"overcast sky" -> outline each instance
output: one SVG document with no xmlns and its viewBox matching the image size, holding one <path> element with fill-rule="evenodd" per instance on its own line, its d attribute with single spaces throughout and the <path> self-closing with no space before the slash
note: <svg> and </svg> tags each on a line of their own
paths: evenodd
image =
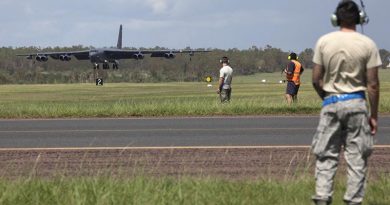
<svg viewBox="0 0 390 205">
<path fill-rule="evenodd" d="M 335 10 L 338 0 L 235 0 L 68 0 L 64 1 L 48 0 L 0 0 L 0 46 L 10 46 L 14 47 L 29 46 L 35 46 L 46 47 L 78 45 L 100 47 L 116 46 L 119 25 L 123 23 L 123 45 L 127 47 L 144 47 L 148 48 L 157 46 L 178 49 L 187 47 L 196 48 L 217 48 L 224 49 L 233 48 L 246 49 L 253 46 L 262 47 L 268 45 L 288 51 L 300 52 L 306 48 L 313 48 L 318 37 L 326 33 L 338 29 L 331 26 L 329 18 L 331 13 Z M 365 0 L 366 10 L 370 18 L 370 23 L 364 27 L 364 32 L 376 42 L 379 48 L 390 50 L 390 0 Z"/>
</svg>

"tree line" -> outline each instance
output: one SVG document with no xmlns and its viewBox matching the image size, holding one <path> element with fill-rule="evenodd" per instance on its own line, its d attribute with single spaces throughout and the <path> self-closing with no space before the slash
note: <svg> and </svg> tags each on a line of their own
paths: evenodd
<svg viewBox="0 0 390 205">
<path fill-rule="evenodd" d="M 190 56 L 186 54 L 178 54 L 175 59 L 155 58 L 146 57 L 142 60 L 136 60 L 132 59 L 120 61 L 119 70 L 104 70 L 94 71 L 92 64 L 88 61 L 79 61 L 73 58 L 70 62 L 66 62 L 50 59 L 46 62 L 37 62 L 15 55 L 40 52 L 57 52 L 95 49 L 92 47 L 85 47 L 80 45 L 69 47 L 50 47 L 41 49 L 37 47 L 4 47 L 0 48 L 0 84 L 38 84 L 61 83 L 93 83 L 97 77 L 103 78 L 107 82 L 170 82 L 177 81 L 186 82 L 203 81 L 206 76 L 218 77 L 220 65 L 218 60 L 223 56 L 228 56 L 234 69 L 235 75 L 250 75 L 263 72 L 271 73 L 283 70 L 288 62 L 287 57 L 289 53 L 280 49 L 268 45 L 263 48 L 254 46 L 247 49 L 239 49 L 235 48 L 226 50 L 209 48 L 200 50 L 207 50 L 213 52 L 203 53 L 198 53 L 194 56 Z M 305 68 L 309 69 L 313 67 L 312 58 L 314 53 L 312 49 L 308 48 L 298 54 L 299 60 Z M 386 68 L 390 52 L 384 49 L 380 49 L 380 53 L 383 63 L 383 68 Z M 138 48 L 141 49 L 159 50 L 167 48 L 156 47 L 154 48 Z M 126 49 L 138 49 L 136 48 L 123 48 Z"/>
</svg>

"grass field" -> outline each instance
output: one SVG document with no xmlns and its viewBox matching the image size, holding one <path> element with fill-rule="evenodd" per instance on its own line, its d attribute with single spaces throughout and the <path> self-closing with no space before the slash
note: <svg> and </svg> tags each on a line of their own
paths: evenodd
<svg viewBox="0 0 390 205">
<path fill-rule="evenodd" d="M 215 91 L 217 82 L 212 82 L 213 86 L 208 88 L 205 82 L 193 83 L 160 83 L 138 84 L 122 83 L 112 84 L 108 82 L 99 87 L 92 84 L 68 84 L 32 85 L 0 85 L 0 118 L 56 118 L 79 117 L 115 117 L 148 116 L 199 116 L 222 115 L 235 115 L 300 114 L 318 114 L 322 103 L 315 93 L 311 85 L 311 74 L 309 70 L 304 73 L 299 94 L 299 103 L 291 107 L 287 106 L 284 99 L 285 85 L 278 82 L 282 79 L 280 73 L 269 73 L 234 77 L 233 82 L 232 103 L 221 105 L 218 100 L 218 96 Z M 390 70 L 380 70 L 381 90 L 380 113 L 385 114 L 390 113 L 390 91 Z M 266 80 L 265 84 L 261 80 Z"/>
<path fill-rule="evenodd" d="M 167 204 L 172 205 L 194 204 L 229 205 L 283 205 L 287 204 L 292 205 L 307 205 L 312 204 L 311 200 L 311 196 L 313 192 L 314 183 L 311 178 L 303 178 L 294 180 L 280 181 L 264 180 L 242 181 L 228 181 L 210 178 L 195 179 L 191 178 L 154 178 L 150 179 L 143 177 L 138 177 L 131 179 L 118 179 L 107 177 L 100 177 L 96 178 L 58 178 L 53 180 L 37 179 L 29 179 L 12 181 L 0 180 L 0 204 L 7 205 L 21 204 L 25 205 L 46 204 L 64 204 L 103 205 L 112 204 L 118 205 L 122 204 L 147 205 Z M 364 204 L 371 205 L 384 205 L 389 204 L 390 198 L 390 182 L 387 178 L 369 183 Z M 344 184 L 339 181 L 335 185 L 334 199 L 333 204 L 338 205 L 345 204 L 341 201 L 345 190 Z"/>
<path fill-rule="evenodd" d="M 299 97 L 299 103 L 291 107 L 287 106 L 284 100 L 285 84 L 280 84 L 281 77 L 279 73 L 259 74 L 251 76 L 234 76 L 232 100 L 231 104 L 220 104 L 216 92 L 216 82 L 213 82 L 213 87 L 207 87 L 207 83 L 183 83 L 133 84 L 125 83 L 113 84 L 106 82 L 104 86 L 98 87 L 93 84 L 43 85 L 0 85 L 0 118 L 63 118 L 88 117 L 197 116 L 224 115 L 261 115 L 276 114 L 280 115 L 307 114 L 318 114 L 321 107 L 321 101 L 316 95 L 311 85 L 311 74 L 308 69 L 303 76 Z M 26 178 L 14 179 L 0 178 L 0 204 L 112 204 L 213 204 L 217 205 L 221 204 L 294 205 L 307 205 L 312 204 L 310 199 L 314 189 L 314 181 L 312 176 L 303 176 L 299 178 L 279 181 L 273 180 L 228 181 L 211 177 L 198 178 L 175 178 L 163 177 L 150 179 L 146 177 L 122 178 L 103 177 L 83 177 L 75 178 L 69 177 L 47 178 Z M 385 205 L 390 203 L 390 177 L 386 176 L 382 179 L 368 182 L 365 204 L 372 205 Z M 381 90 L 380 113 L 385 114 L 390 114 L 390 70 L 380 70 Z M 345 190 L 345 180 L 341 179 L 337 181 L 334 197 L 334 204 L 342 204 L 342 196 Z M 263 78 L 266 82 L 262 83 Z"/>
</svg>

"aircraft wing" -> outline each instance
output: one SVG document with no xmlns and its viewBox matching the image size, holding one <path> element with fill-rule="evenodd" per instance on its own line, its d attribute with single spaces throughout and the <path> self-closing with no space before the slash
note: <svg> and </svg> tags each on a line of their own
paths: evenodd
<svg viewBox="0 0 390 205">
<path fill-rule="evenodd" d="M 196 53 L 205 52 L 211 52 L 209 51 L 189 50 L 127 50 L 122 49 L 118 50 L 108 50 L 104 51 L 105 55 L 110 58 L 113 59 L 140 59 L 144 58 L 144 55 L 150 55 L 150 57 L 157 57 L 174 58 L 176 54 L 185 53 L 190 54 L 188 55 L 192 56 Z"/>
<path fill-rule="evenodd" d="M 82 51 L 78 51 L 62 52 L 46 52 L 38 53 L 20 54 L 16 55 L 19 56 L 25 56 L 29 59 L 35 59 L 45 61 L 50 57 L 53 59 L 58 60 L 63 60 L 68 58 L 70 60 L 69 56 L 74 56 L 76 59 L 81 60 L 89 60 L 90 50 L 86 50 Z"/>
<path fill-rule="evenodd" d="M 150 51 L 151 57 L 171 57 L 175 55 L 176 54 L 182 54 L 180 53 L 189 54 L 191 56 L 192 56 L 196 53 L 210 52 L 211 51 L 207 51 L 191 50 L 158 50 L 154 51 Z"/>
<path fill-rule="evenodd" d="M 140 51 L 136 50 L 129 50 L 119 49 L 117 50 L 105 50 L 104 52 L 105 56 L 111 59 L 130 59 L 135 58 L 136 55 L 140 53 L 144 54 Z"/>
</svg>

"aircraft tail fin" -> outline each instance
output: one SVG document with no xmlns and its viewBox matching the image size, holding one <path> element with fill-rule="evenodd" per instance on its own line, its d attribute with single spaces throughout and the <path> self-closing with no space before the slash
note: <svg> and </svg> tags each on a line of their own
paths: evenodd
<svg viewBox="0 0 390 205">
<path fill-rule="evenodd" d="M 120 25 L 118 38 L 117 47 L 118 49 L 122 49 L 122 25 Z"/>
</svg>

